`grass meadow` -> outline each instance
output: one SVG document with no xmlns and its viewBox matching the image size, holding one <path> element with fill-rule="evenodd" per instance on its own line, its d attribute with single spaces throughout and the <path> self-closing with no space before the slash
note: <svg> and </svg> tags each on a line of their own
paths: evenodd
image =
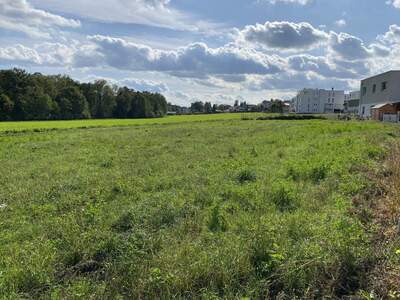
<svg viewBox="0 0 400 300">
<path fill-rule="evenodd" d="M 80 129 L 102 127 L 115 127 L 147 125 L 159 125 L 192 122 L 228 120 L 236 120 L 248 117 L 253 118 L 264 115 L 260 113 L 233 113 L 229 114 L 222 114 L 206 115 L 202 114 L 196 115 L 182 115 L 170 116 L 162 118 L 129 119 L 97 119 L 79 120 L 45 121 L 24 121 L 4 122 L 0 122 L 0 132 L 7 133 L 26 131 L 40 131 L 62 129 L 68 129 L 75 128 Z"/>
<path fill-rule="evenodd" d="M 371 187 L 367 172 L 379 172 L 390 146 L 399 136 L 397 126 L 366 122 L 343 122 L 330 120 L 286 121 L 243 120 L 239 115 L 169 117 L 155 120 L 100 120 L 53 122 L 0 123 L 0 298 L 84 299 L 249 298 L 338 298 L 350 295 L 365 295 L 368 291 L 368 271 L 377 264 L 373 239 L 373 231 L 364 220 L 354 213 L 354 197 Z M 71 128 L 67 130 L 40 130 L 38 129 Z"/>
</svg>

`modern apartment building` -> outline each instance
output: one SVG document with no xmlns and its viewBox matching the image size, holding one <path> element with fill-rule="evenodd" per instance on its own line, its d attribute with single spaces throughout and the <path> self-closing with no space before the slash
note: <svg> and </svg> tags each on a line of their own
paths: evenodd
<svg viewBox="0 0 400 300">
<path fill-rule="evenodd" d="M 359 114 L 360 98 L 360 91 L 354 91 L 347 94 L 345 94 L 344 108 L 344 112 L 346 113 L 358 115 Z"/>
<path fill-rule="evenodd" d="M 344 91 L 317 89 L 304 89 L 299 91 L 296 97 L 292 99 L 294 109 L 296 113 L 308 114 L 309 113 L 319 114 L 339 112 L 343 111 L 344 107 Z"/>
<path fill-rule="evenodd" d="M 371 109 L 373 107 L 380 104 L 391 104 L 400 102 L 400 71 L 389 71 L 384 73 L 365 79 L 361 81 L 361 92 L 359 112 L 360 117 L 366 118 L 370 118 L 372 114 Z"/>
</svg>

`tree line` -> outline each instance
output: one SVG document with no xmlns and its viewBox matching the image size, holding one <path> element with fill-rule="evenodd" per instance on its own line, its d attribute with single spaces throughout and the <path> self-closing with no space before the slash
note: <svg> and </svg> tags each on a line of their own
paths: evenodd
<svg viewBox="0 0 400 300">
<path fill-rule="evenodd" d="M 167 112 L 167 103 L 165 97 L 159 93 L 139 92 L 126 87 L 120 87 L 110 84 L 104 80 L 98 80 L 92 83 L 81 83 L 63 75 L 44 75 L 40 73 L 30 74 L 20 68 L 10 70 L 0 70 L 0 120 L 55 120 L 101 118 L 144 118 L 163 117 Z"/>
</svg>

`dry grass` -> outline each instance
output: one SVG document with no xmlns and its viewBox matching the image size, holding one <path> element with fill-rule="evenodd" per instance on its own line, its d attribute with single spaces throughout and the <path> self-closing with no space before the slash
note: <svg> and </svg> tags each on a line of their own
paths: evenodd
<svg viewBox="0 0 400 300">
<path fill-rule="evenodd" d="M 400 142 L 393 143 L 388 155 L 383 163 L 383 168 L 374 174 L 370 174 L 371 186 L 367 188 L 363 196 L 364 202 L 364 207 L 362 204 L 358 206 L 358 213 L 362 220 L 370 220 L 368 226 L 373 232 L 375 246 L 376 260 L 369 276 L 369 289 L 372 293 L 365 297 L 370 298 L 374 295 L 384 299 L 400 299 L 400 254 L 398 253 L 400 248 L 400 191 L 399 187 L 400 183 Z M 360 197 L 353 202 L 360 202 Z"/>
</svg>

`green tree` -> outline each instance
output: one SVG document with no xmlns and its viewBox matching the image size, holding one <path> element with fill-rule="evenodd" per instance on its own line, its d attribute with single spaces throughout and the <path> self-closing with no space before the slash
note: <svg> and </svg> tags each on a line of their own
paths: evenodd
<svg viewBox="0 0 400 300">
<path fill-rule="evenodd" d="M 0 120 L 9 120 L 11 119 L 11 115 L 14 107 L 14 103 L 8 96 L 4 94 L 0 94 Z"/>
<path fill-rule="evenodd" d="M 284 103 L 282 101 L 278 100 L 273 100 L 271 106 L 271 112 L 276 113 L 283 113 L 283 111 Z"/>
<path fill-rule="evenodd" d="M 198 102 L 195 102 L 191 104 L 191 108 L 190 108 L 193 113 L 203 113 L 204 111 L 204 103 L 200 101 L 196 101 Z"/>
<path fill-rule="evenodd" d="M 119 89 L 116 98 L 116 105 L 114 109 L 114 116 L 118 118 L 128 118 L 132 108 L 132 103 L 134 96 L 135 98 L 135 93 L 127 87 L 124 87 Z"/>
<path fill-rule="evenodd" d="M 79 89 L 75 86 L 71 86 L 62 89 L 59 93 L 56 100 L 60 108 L 61 118 L 66 119 L 81 119 L 90 118 L 90 113 L 88 108 L 88 104 L 85 97 Z"/>
<path fill-rule="evenodd" d="M 204 107 L 204 112 L 208 114 L 211 114 L 212 112 L 212 104 L 209 102 L 205 102 Z"/>
<path fill-rule="evenodd" d="M 52 118 L 52 113 L 54 109 L 54 103 L 50 96 L 44 93 L 40 87 L 28 87 L 27 92 L 22 96 L 21 101 L 22 109 L 24 113 L 24 118 L 28 120 L 46 120 Z"/>
</svg>

